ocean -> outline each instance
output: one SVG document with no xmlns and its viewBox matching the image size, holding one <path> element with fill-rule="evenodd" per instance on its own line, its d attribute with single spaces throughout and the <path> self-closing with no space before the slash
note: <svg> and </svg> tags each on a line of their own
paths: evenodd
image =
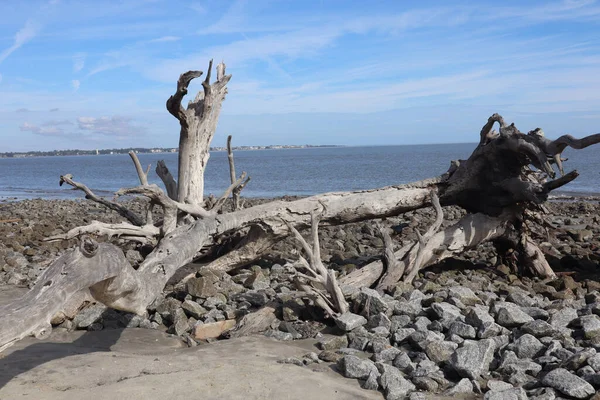
<svg viewBox="0 0 600 400">
<path fill-rule="evenodd" d="M 259 150 L 234 151 L 237 175 L 245 170 L 252 179 L 241 195 L 248 197 L 275 197 L 287 195 L 310 195 L 327 192 L 361 190 L 411 182 L 440 175 L 448 169 L 451 160 L 468 158 L 476 144 L 463 144 L 409 145 Z M 139 182 L 129 155 L 96 155 L 14 158 L 0 158 L 0 199 L 55 198 L 83 198 L 83 192 L 73 190 L 67 185 L 59 186 L 59 175 L 72 173 L 75 181 L 84 183 L 99 195 L 110 196 L 119 188 L 137 186 Z M 568 148 L 563 156 L 570 159 L 564 163 L 566 172 L 577 169 L 581 175 L 573 182 L 564 187 L 560 193 L 600 194 L 600 145 L 577 151 Z M 219 196 L 230 183 L 227 156 L 226 152 L 212 152 L 206 172 L 205 193 Z M 138 154 L 144 168 L 151 163 L 150 183 L 162 184 L 154 171 L 157 161 L 163 159 L 176 179 L 177 153 L 159 153 L 155 154 Z"/>
</svg>

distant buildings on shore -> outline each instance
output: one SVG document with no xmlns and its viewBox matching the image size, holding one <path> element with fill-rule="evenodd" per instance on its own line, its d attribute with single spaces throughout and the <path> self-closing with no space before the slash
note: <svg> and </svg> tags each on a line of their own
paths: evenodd
<svg viewBox="0 0 600 400">
<path fill-rule="evenodd" d="M 178 148 L 126 148 L 124 149 L 68 150 L 39 151 L 21 152 L 10 152 L 0 153 L 0 158 L 17 158 L 32 157 L 55 156 L 73 156 L 96 155 L 128 154 L 131 150 L 138 154 L 151 153 L 174 153 L 178 152 Z M 339 145 L 269 145 L 265 146 L 235 146 L 231 148 L 235 151 L 244 150 L 286 149 L 312 148 L 331 147 L 344 147 Z M 226 151 L 227 147 L 211 147 L 209 151 Z"/>
</svg>

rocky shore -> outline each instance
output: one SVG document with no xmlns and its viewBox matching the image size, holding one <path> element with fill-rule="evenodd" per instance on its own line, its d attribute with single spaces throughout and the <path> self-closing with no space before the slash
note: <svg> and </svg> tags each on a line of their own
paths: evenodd
<svg viewBox="0 0 600 400">
<path fill-rule="evenodd" d="M 141 327 L 166 331 L 179 337 L 190 346 L 223 339 L 236 320 L 263 307 L 274 307 L 276 316 L 264 334 L 280 340 L 317 338 L 320 346 L 314 352 L 280 360 L 303 368 L 314 363 L 332 363 L 345 377 L 359 379 L 365 389 L 380 390 L 387 399 L 419 399 L 430 393 L 479 397 L 487 399 L 557 399 L 561 398 L 600 399 L 600 329 L 600 205 L 597 198 L 574 198 L 548 202 L 548 221 L 554 225 L 547 240 L 539 243 L 559 279 L 552 281 L 517 276 L 505 266 L 498 264 L 492 245 L 485 245 L 422 272 L 412 285 L 399 284 L 391 294 L 384 295 L 366 288 L 348 294 L 352 310 L 335 321 L 327 320 L 319 308 L 297 296 L 292 282 L 298 245 L 289 239 L 277 244 L 270 255 L 249 268 L 231 273 L 200 272 L 183 283 L 173 280 L 160 299 L 150 307 L 146 316 L 136 316 L 107 309 L 102 305 L 84 301 L 83 305 L 54 316 L 53 325 L 60 330 L 98 330 L 125 327 Z M 93 221 L 119 222 L 119 216 L 92 202 L 64 200 L 27 200 L 0 204 L 0 284 L 30 286 L 39 274 L 66 249 L 75 245 L 77 241 L 43 242 L 44 238 Z M 326 265 L 342 275 L 381 257 L 384 244 L 373 221 L 321 229 L 322 258 Z M 382 221 L 395 232 L 392 237 L 399 245 L 415 238 L 415 229 L 427 227 L 433 218 L 427 209 Z M 112 238 L 113 242 L 122 245 L 134 268 L 148 249 Z M 458 208 L 445 208 L 445 227 L 463 215 Z"/>
</svg>

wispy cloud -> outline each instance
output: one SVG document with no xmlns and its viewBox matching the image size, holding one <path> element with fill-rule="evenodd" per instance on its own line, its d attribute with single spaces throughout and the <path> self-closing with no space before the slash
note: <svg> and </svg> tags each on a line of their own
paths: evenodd
<svg viewBox="0 0 600 400">
<path fill-rule="evenodd" d="M 74 134 L 71 132 L 67 132 L 61 127 L 67 125 L 73 125 L 73 123 L 67 120 L 61 120 L 57 121 L 49 121 L 39 126 L 28 122 L 23 123 L 20 127 L 20 131 L 24 132 L 28 131 L 37 135 L 50 136 L 64 136 L 68 135 L 71 136 Z"/>
<path fill-rule="evenodd" d="M 80 83 L 81 84 L 79 80 L 72 80 L 71 83 L 71 85 L 74 91 L 78 91 L 80 87 Z"/>
<path fill-rule="evenodd" d="M 0 64 L 10 55 L 26 43 L 35 37 L 40 27 L 30 18 L 21 29 L 16 33 L 14 37 L 14 44 L 0 53 Z"/>
<path fill-rule="evenodd" d="M 80 130 L 87 131 L 93 134 L 110 136 L 125 137 L 135 136 L 145 132 L 145 128 L 132 124 L 132 117 L 116 116 L 110 117 L 104 116 L 99 118 L 93 117 L 80 117 L 76 119 Z"/>
<path fill-rule="evenodd" d="M 176 36 L 164 36 L 154 39 L 152 39 L 148 42 L 151 43 L 159 43 L 172 42 L 181 40 L 181 38 Z"/>
<path fill-rule="evenodd" d="M 83 69 L 85 65 L 85 60 L 86 56 L 85 53 L 77 53 L 73 58 L 73 72 L 77 73 Z"/>
</svg>

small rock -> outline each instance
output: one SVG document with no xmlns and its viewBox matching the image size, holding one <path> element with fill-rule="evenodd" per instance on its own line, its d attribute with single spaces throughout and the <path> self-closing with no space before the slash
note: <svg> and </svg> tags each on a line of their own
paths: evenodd
<svg viewBox="0 0 600 400">
<path fill-rule="evenodd" d="M 504 306 L 499 307 L 496 319 L 496 322 L 500 325 L 509 328 L 517 327 L 529 322 L 533 321 L 533 318 L 524 312 L 517 306 L 513 305 L 512 307 Z M 507 305 L 512 303 L 504 303 Z"/>
<path fill-rule="evenodd" d="M 593 339 L 600 336 L 600 319 L 597 315 L 591 314 L 593 315 L 588 315 L 580 317 L 580 323 L 586 339 Z"/>
<path fill-rule="evenodd" d="M 520 358 L 533 358 L 544 353 L 545 347 L 540 341 L 530 334 L 525 334 L 515 340 L 513 345 L 516 355 Z"/>
<path fill-rule="evenodd" d="M 226 320 L 224 321 L 214 322 L 195 326 L 193 332 L 193 336 L 195 339 L 204 340 L 212 338 L 217 338 L 224 332 L 233 328 L 236 324 L 236 320 Z"/>
<path fill-rule="evenodd" d="M 289 357 L 277 361 L 277 363 L 284 364 L 291 364 L 299 366 L 303 366 L 305 365 L 303 361 L 298 358 L 294 357 Z"/>
<path fill-rule="evenodd" d="M 458 348 L 458 344 L 451 341 L 430 341 L 425 347 L 425 352 L 431 361 L 436 363 L 440 363 L 448 361 L 454 352 Z"/>
<path fill-rule="evenodd" d="M 182 304 L 181 306 L 184 311 L 191 317 L 193 317 L 197 319 L 199 319 L 205 315 L 208 311 L 203 307 L 196 302 L 191 300 L 185 300 Z"/>
<path fill-rule="evenodd" d="M 199 278 L 192 278 L 187 282 L 186 287 L 189 294 L 196 297 L 205 299 L 217 295 L 217 289 L 214 285 L 213 282 L 205 277 L 201 277 Z"/>
<path fill-rule="evenodd" d="M 361 288 L 357 295 L 356 300 L 356 304 L 361 315 L 368 317 L 381 313 L 385 313 L 389 308 L 388 304 L 384 301 L 379 293 L 375 290 L 367 288 Z"/>
<path fill-rule="evenodd" d="M 473 392 L 473 385 L 471 381 L 467 378 L 463 378 L 455 385 L 451 388 L 442 393 L 445 396 L 454 396 L 460 394 L 472 394 Z"/>
<path fill-rule="evenodd" d="M 347 332 L 354 330 L 354 329 L 364 325 L 368 322 L 363 316 L 347 312 L 334 319 L 336 324 L 340 329 L 341 329 Z"/>
<path fill-rule="evenodd" d="M 337 364 L 339 369 L 345 377 L 349 378 L 360 379 L 367 379 L 372 371 L 377 369 L 372 361 L 363 359 L 353 355 L 346 355 L 339 359 Z"/>
<path fill-rule="evenodd" d="M 528 397 L 524 389 L 520 387 L 512 387 L 506 390 L 500 391 L 490 391 L 485 394 L 483 398 L 485 400 L 528 400 Z"/>
<path fill-rule="evenodd" d="M 332 362 L 336 363 L 343 357 L 342 355 L 335 352 L 333 351 L 325 350 L 320 353 L 319 354 L 319 359 L 326 362 Z"/>
<path fill-rule="evenodd" d="M 454 334 L 466 339 L 476 339 L 476 331 L 474 327 L 465 323 L 458 321 L 453 322 L 448 331 L 450 335 Z"/>
<path fill-rule="evenodd" d="M 393 361 L 401 352 L 402 351 L 395 347 L 389 347 L 373 355 L 373 361 L 378 362 L 384 362 Z"/>
<path fill-rule="evenodd" d="M 448 289 L 448 297 L 452 297 L 458 299 L 462 303 L 467 306 L 473 306 L 479 304 L 483 304 L 480 298 L 470 289 L 466 287 L 462 286 L 453 286 Z"/>
<path fill-rule="evenodd" d="M 499 392 L 511 389 L 514 387 L 512 385 L 503 381 L 495 380 L 490 380 L 487 382 L 487 386 L 490 391 Z"/>
<path fill-rule="evenodd" d="M 459 308 L 446 302 L 442 302 L 440 303 L 434 303 L 430 306 L 432 310 L 438 319 L 451 320 L 455 320 L 462 316 L 461 311 Z"/>
<path fill-rule="evenodd" d="M 107 307 L 99 303 L 95 303 L 81 310 L 73 319 L 73 324 L 76 329 L 87 329 L 90 325 L 98 320 L 107 309 Z"/>
<path fill-rule="evenodd" d="M 385 394 L 387 400 L 404 400 L 408 393 L 415 390 L 416 388 L 414 384 L 404 378 L 400 370 L 392 366 L 378 362 L 377 367 L 381 375 L 379 378 L 379 383 Z"/>
<path fill-rule="evenodd" d="M 551 387 L 566 395 L 580 399 L 584 399 L 593 395 L 595 391 L 592 385 L 563 368 L 558 368 L 551 371 L 543 377 L 541 381 L 543 385 Z"/>
<path fill-rule="evenodd" d="M 572 308 L 566 307 L 559 310 L 550 316 L 549 322 L 552 326 L 561 330 L 565 328 L 573 321 L 578 318 L 577 311 Z"/>
<path fill-rule="evenodd" d="M 328 337 L 321 340 L 317 343 L 318 347 L 322 350 L 336 350 L 341 348 L 348 347 L 348 339 L 346 335 L 342 335 L 340 336 Z"/>
<path fill-rule="evenodd" d="M 535 320 L 524 324 L 520 329 L 524 332 L 532 335 L 538 338 L 542 337 L 551 336 L 555 336 L 558 332 L 554 327 L 545 321 L 539 320 Z"/>
<path fill-rule="evenodd" d="M 495 349 L 495 344 L 493 340 L 488 339 L 484 339 L 479 341 L 465 341 L 462 347 L 457 349 L 452 355 L 450 359 L 450 363 L 460 376 L 475 380 L 479 378 L 481 374 L 487 372 L 492 361 Z"/>
</svg>

